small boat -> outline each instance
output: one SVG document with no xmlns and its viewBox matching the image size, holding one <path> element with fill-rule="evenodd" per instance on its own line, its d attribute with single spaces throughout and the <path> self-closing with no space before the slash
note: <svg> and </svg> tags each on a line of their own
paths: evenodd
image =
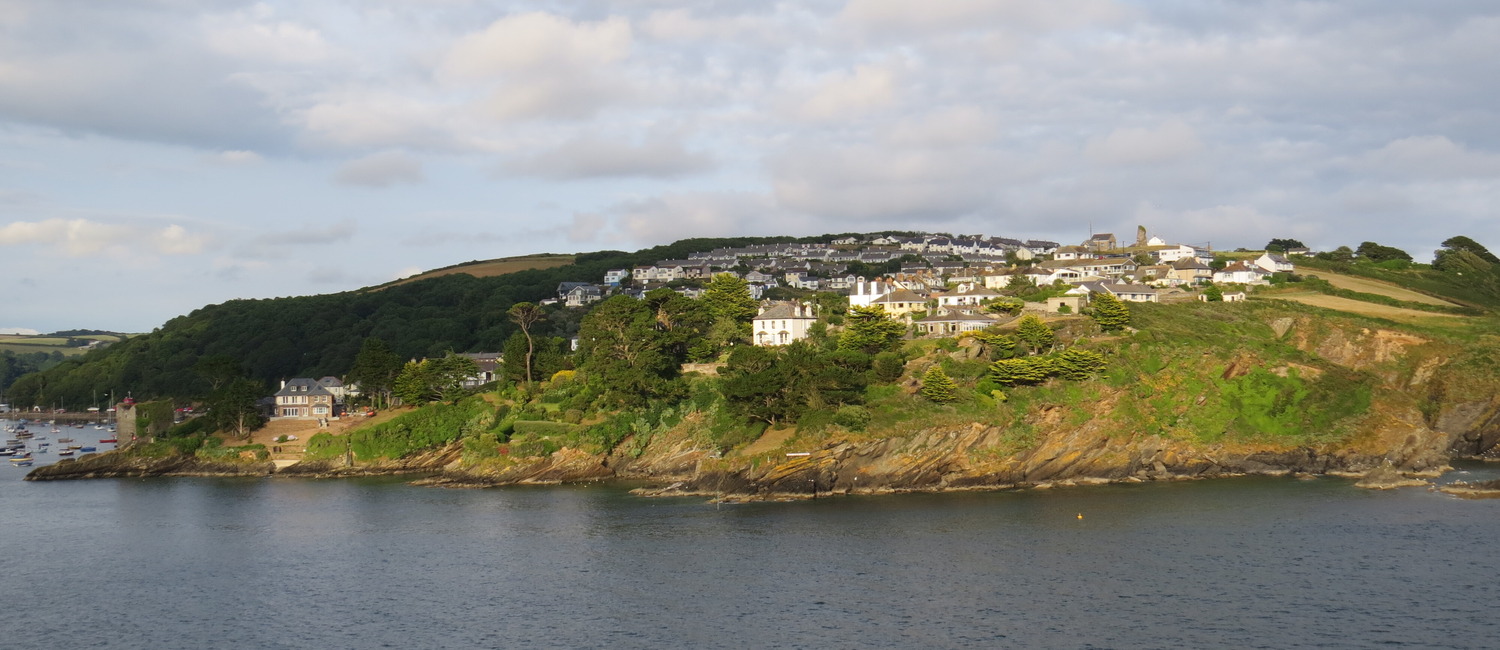
<svg viewBox="0 0 1500 650">
<path fill-rule="evenodd" d="M 81 453 L 89 453 L 97 451 L 96 447 L 90 446 L 83 446 L 77 450 Z"/>
<path fill-rule="evenodd" d="M 11 448 L 4 448 L 0 450 L 0 456 L 10 456 L 15 454 L 15 450 Z"/>
<path fill-rule="evenodd" d="M 71 444 L 67 446 L 68 449 L 77 450 L 81 449 L 84 446 L 80 444 Z"/>
<path fill-rule="evenodd" d="M 57 452 L 58 456 L 72 456 L 74 453 L 74 451 L 70 449 L 65 448 L 61 449 Z"/>
<path fill-rule="evenodd" d="M 58 437 L 57 442 L 62 443 L 69 443 L 73 442 L 73 438 L 59 438 Z"/>
<path fill-rule="evenodd" d="M 117 438 L 110 437 L 112 438 L 100 439 L 98 443 L 105 444 L 117 444 Z"/>
<path fill-rule="evenodd" d="M 15 466 L 22 467 L 29 467 L 33 465 L 33 461 L 29 458 L 25 459 L 14 459 L 14 458 L 10 460 Z"/>
</svg>

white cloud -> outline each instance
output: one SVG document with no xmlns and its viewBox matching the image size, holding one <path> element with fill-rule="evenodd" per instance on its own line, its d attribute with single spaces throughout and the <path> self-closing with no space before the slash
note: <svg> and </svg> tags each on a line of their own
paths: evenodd
<svg viewBox="0 0 1500 650">
<path fill-rule="evenodd" d="M 455 80 L 487 79 L 519 72 L 563 74 L 571 70 L 583 70 L 620 61 L 629 54 L 632 41 L 631 28 L 628 22 L 617 17 L 598 22 L 575 22 L 559 16 L 540 12 L 511 15 L 495 21 L 484 30 L 464 36 L 453 45 L 438 70 L 440 77 Z"/>
<path fill-rule="evenodd" d="M 335 180 L 341 184 L 380 188 L 384 188 L 403 183 L 421 183 L 424 179 L 422 166 L 419 160 L 407 153 L 398 151 L 388 151 L 367 156 L 344 164 L 335 174 Z"/>
<path fill-rule="evenodd" d="M 1493 178 L 1500 177 L 1500 155 L 1472 151 L 1444 136 L 1431 135 L 1409 137 L 1395 140 L 1376 150 L 1367 153 L 1354 162 L 1354 166 L 1383 176 L 1407 179 L 1440 179 Z"/>
<path fill-rule="evenodd" d="M 247 166 L 256 165 L 264 162 L 264 158 L 259 154 L 253 151 L 243 150 L 229 150 L 220 152 L 209 157 L 210 161 L 223 166 Z"/>
<path fill-rule="evenodd" d="M 688 150 L 676 139 L 658 136 L 649 137 L 640 143 L 595 136 L 581 136 L 564 143 L 554 149 L 506 165 L 506 170 L 515 173 L 565 180 L 605 177 L 623 177 L 634 176 L 660 178 L 676 177 L 706 170 L 713 166 L 713 161 L 706 155 Z"/>
<path fill-rule="evenodd" d="M 312 64 L 326 61 L 334 55 L 334 48 L 329 45 L 318 30 L 290 21 L 274 19 L 272 10 L 267 4 L 258 4 L 250 8 L 229 14 L 211 15 L 202 19 L 203 39 L 208 49 L 234 58 L 277 64 Z"/>
<path fill-rule="evenodd" d="M 1171 119 L 1156 128 L 1123 127 L 1115 129 L 1108 136 L 1090 142 L 1085 151 L 1090 158 L 1100 162 L 1116 165 L 1157 164 L 1177 161 L 1189 158 L 1201 152 L 1204 147 L 1195 130 L 1181 119 Z"/>
<path fill-rule="evenodd" d="M 999 163 L 994 155 L 980 149 L 940 150 L 886 148 L 869 145 L 833 147 L 807 143 L 785 151 L 772 159 L 770 166 L 776 200 L 785 207 L 824 218 L 885 221 L 906 220 L 914 229 L 933 221 L 953 218 L 982 208 L 994 199 L 995 185 L 991 177 Z"/>
<path fill-rule="evenodd" d="M 1094 23 L 1105 23 L 1119 19 L 1127 13 L 1120 5 L 1109 0 L 1075 0 L 1068 2 L 1024 2 L 1004 0 L 926 0 L 917 6 L 905 0 L 850 0 L 838 18 L 860 29 L 878 33 L 911 35 L 929 32 L 999 29 L 1022 31 L 1061 29 Z"/>
<path fill-rule="evenodd" d="M 114 224 L 82 219 L 53 218 L 35 222 L 17 221 L 0 227 L 0 245 L 37 245 L 48 246 L 70 257 L 109 255 L 115 257 L 138 256 L 145 251 L 153 251 L 162 255 L 191 255 L 204 251 L 210 240 L 205 236 L 191 233 L 176 224 L 157 229 L 144 228 L 137 225 Z"/>
<path fill-rule="evenodd" d="M 892 105 L 896 99 L 896 75 L 891 69 L 873 66 L 859 66 L 850 74 L 838 74 L 826 80 L 800 106 L 799 114 L 805 119 L 820 120 L 845 120 L 874 110 Z"/>
</svg>

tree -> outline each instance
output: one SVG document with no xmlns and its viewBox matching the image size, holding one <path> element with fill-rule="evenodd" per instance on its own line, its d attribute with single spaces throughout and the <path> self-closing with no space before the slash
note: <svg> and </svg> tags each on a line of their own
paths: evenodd
<svg viewBox="0 0 1500 650">
<path fill-rule="evenodd" d="M 430 392 L 434 400 L 457 403 L 458 399 L 469 392 L 463 386 L 465 381 L 478 374 L 478 367 L 474 360 L 467 357 L 450 352 L 441 358 L 428 360 L 427 378 L 430 386 Z"/>
<path fill-rule="evenodd" d="M 216 354 L 200 358 L 194 365 L 194 370 L 210 385 L 210 393 L 216 392 L 223 386 L 245 375 L 238 360 L 228 355 Z"/>
<path fill-rule="evenodd" d="M 1014 356 L 1019 342 L 1016 337 L 1001 333 L 984 331 L 971 332 L 971 337 L 981 345 L 981 354 L 986 358 L 991 360 L 1003 358 L 1009 358 Z"/>
<path fill-rule="evenodd" d="M 957 387 L 955 383 L 946 373 L 940 365 L 933 365 L 924 375 L 920 390 L 921 395 L 931 401 L 942 404 L 954 401 L 958 398 Z"/>
<path fill-rule="evenodd" d="M 675 377 L 679 366 L 665 351 L 665 337 L 656 327 L 655 316 L 647 305 L 626 296 L 616 296 L 599 303 L 580 324 L 579 367 L 587 379 L 617 403 L 629 405 L 639 404 L 663 391 L 665 382 Z"/>
<path fill-rule="evenodd" d="M 207 414 L 202 417 L 208 418 L 213 429 L 217 431 L 231 431 L 238 437 L 249 439 L 253 431 L 263 426 L 265 420 L 260 411 L 258 403 L 265 392 L 262 385 L 250 379 L 240 378 L 230 380 L 222 385 L 211 394 L 207 401 Z"/>
<path fill-rule="evenodd" d="M 889 318 L 881 306 L 854 306 L 849 309 L 845 322 L 845 330 L 839 340 L 839 350 L 856 350 L 871 354 L 893 349 L 898 346 L 906 328 L 901 324 Z"/>
<path fill-rule="evenodd" d="M 1294 248 L 1301 249 L 1307 248 L 1301 241 L 1295 239 L 1285 238 L 1272 238 L 1265 247 L 1266 252 L 1279 253 L 1284 253 L 1289 250 Z"/>
<path fill-rule="evenodd" d="M 1035 314 L 1027 314 L 1021 318 L 1018 324 L 1016 336 L 1019 340 L 1025 343 L 1031 351 L 1039 351 L 1052 346 L 1056 340 L 1055 332 L 1043 322 Z"/>
<path fill-rule="evenodd" d="M 1471 273 L 1481 270 L 1489 270 L 1491 266 L 1500 265 L 1500 260 L 1485 247 L 1467 236 L 1454 236 L 1442 242 L 1443 248 L 1435 252 L 1432 265 L 1435 270 L 1451 273 Z"/>
<path fill-rule="evenodd" d="M 761 420 L 773 425 L 778 421 L 794 417 L 800 410 L 800 404 L 792 398 L 791 384 L 786 367 L 779 363 L 780 352 L 772 348 L 757 346 L 738 346 L 731 352 L 725 365 L 720 372 L 720 389 L 730 407 L 745 417 Z"/>
<path fill-rule="evenodd" d="M 1055 366 L 1055 373 L 1062 378 L 1075 381 L 1083 380 L 1103 372 L 1106 366 L 1105 356 L 1098 352 L 1076 348 L 1070 348 L 1056 355 Z"/>
<path fill-rule="evenodd" d="M 1130 325 L 1131 317 L 1128 306 L 1116 296 L 1107 292 L 1098 292 L 1091 295 L 1092 305 L 1090 316 L 1105 332 L 1113 332 L 1121 330 Z"/>
<path fill-rule="evenodd" d="M 347 375 L 347 379 L 358 386 L 361 393 L 370 396 L 372 403 L 381 408 L 389 405 L 396 377 L 401 373 L 403 366 L 400 356 L 393 352 L 381 338 L 369 337 L 364 340 L 352 366 Z"/>
<path fill-rule="evenodd" d="M 432 397 L 430 390 L 431 383 L 428 377 L 428 367 L 425 361 L 410 360 L 404 366 L 393 382 L 392 393 L 398 403 L 416 406 L 431 401 Z"/>
<path fill-rule="evenodd" d="M 1355 252 L 1360 258 L 1369 260 L 1376 263 L 1394 260 L 1412 261 L 1412 257 L 1402 249 L 1381 245 L 1374 242 L 1367 241 L 1360 244 Z"/>
<path fill-rule="evenodd" d="M 989 377 L 995 382 L 1006 386 L 1039 384 L 1047 379 L 1050 375 L 1050 364 L 1045 357 L 1025 357 L 1014 359 L 1004 359 L 993 362 L 989 370 Z"/>
<path fill-rule="evenodd" d="M 542 308 L 532 302 L 519 302 L 512 305 L 507 312 L 509 319 L 520 327 L 522 333 L 525 337 L 527 344 L 527 349 L 525 357 L 525 379 L 528 384 L 534 380 L 535 376 L 532 370 L 532 360 L 534 356 L 535 348 L 534 342 L 531 332 L 531 328 L 545 317 L 545 313 Z"/>
<path fill-rule="evenodd" d="M 749 292 L 748 283 L 743 279 L 728 273 L 722 273 L 714 276 L 705 287 L 701 299 L 714 319 L 728 318 L 738 323 L 749 324 L 758 313 L 758 304 Z"/>
<path fill-rule="evenodd" d="M 1202 292 L 1207 302 L 1222 302 L 1224 299 L 1223 292 L 1217 285 L 1210 285 Z"/>
</svg>

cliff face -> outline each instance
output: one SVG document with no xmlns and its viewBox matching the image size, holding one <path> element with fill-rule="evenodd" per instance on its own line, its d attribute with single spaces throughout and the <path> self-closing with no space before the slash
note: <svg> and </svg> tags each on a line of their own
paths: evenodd
<svg viewBox="0 0 1500 650">
<path fill-rule="evenodd" d="M 1309 473 L 1359 476 L 1383 467 L 1415 475 L 1444 471 L 1451 455 L 1489 454 L 1500 440 L 1500 401 L 1482 389 L 1457 391 L 1452 386 L 1468 381 L 1462 368 L 1451 367 L 1456 350 L 1410 333 L 1369 327 L 1340 327 L 1316 318 L 1279 318 L 1266 323 L 1279 341 L 1305 354 L 1304 362 L 1269 368 L 1284 377 L 1290 369 L 1313 378 L 1336 366 L 1373 378 L 1374 397 L 1349 434 L 1314 444 L 1278 441 L 1274 436 L 1204 439 L 1122 428 L 1117 412 L 1137 396 L 1127 389 L 1107 389 L 1085 403 L 1039 407 L 1025 421 L 1033 432 L 1028 444 L 1019 447 L 1004 427 L 982 422 L 926 428 L 875 440 L 833 435 L 813 448 L 785 448 L 752 457 L 719 454 L 692 446 L 689 429 L 654 439 L 637 458 L 607 457 L 583 464 L 588 470 L 571 477 L 557 473 L 557 459 L 539 460 L 513 475 L 545 472 L 549 480 L 589 480 L 604 476 L 649 479 L 669 485 L 648 493 L 706 495 L 733 498 L 771 498 L 829 493 L 875 493 L 895 491 L 996 488 L 1091 482 L 1165 480 L 1251 474 Z M 1212 369 L 1226 379 L 1244 375 L 1262 362 L 1250 353 L 1239 353 Z M 449 484 L 488 485 L 512 482 L 502 475 L 477 476 L 454 469 Z"/>
</svg>

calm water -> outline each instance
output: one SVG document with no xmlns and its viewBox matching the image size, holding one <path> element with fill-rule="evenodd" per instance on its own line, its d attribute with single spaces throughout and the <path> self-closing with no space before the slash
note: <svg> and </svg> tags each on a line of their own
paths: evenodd
<svg viewBox="0 0 1500 650">
<path fill-rule="evenodd" d="M 616 486 L 456 490 L 414 488 L 395 480 L 169 479 L 23 483 L 24 468 L 0 467 L 0 501 L 7 518 L 0 535 L 7 560 L 0 578 L 8 624 L 0 648 L 335 648 L 620 647 L 624 648 L 1111 647 L 1494 647 L 1500 501 L 1464 501 L 1419 489 L 1381 493 L 1359 490 L 1342 480 L 1245 479 L 1019 492 L 841 498 L 811 502 L 714 506 L 697 499 L 641 499 Z M 1475 467 L 1446 478 L 1494 478 L 1500 468 Z"/>
</svg>

